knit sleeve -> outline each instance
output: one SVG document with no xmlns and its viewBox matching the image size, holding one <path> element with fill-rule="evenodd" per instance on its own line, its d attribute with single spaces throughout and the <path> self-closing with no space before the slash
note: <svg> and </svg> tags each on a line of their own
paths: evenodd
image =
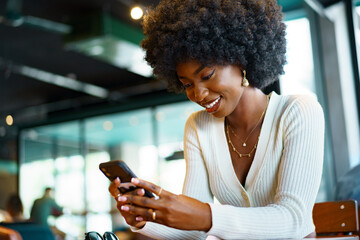
<svg viewBox="0 0 360 240">
<path fill-rule="evenodd" d="M 256 239 L 289 238 L 302 238 L 314 230 L 312 219 L 312 210 L 318 191 L 321 179 L 323 161 L 324 141 L 324 119 L 322 109 L 318 103 L 311 98 L 305 97 L 300 97 L 292 101 L 282 114 L 275 131 L 280 133 L 276 141 L 282 141 L 283 148 L 281 156 L 277 169 L 276 180 L 277 186 L 272 203 L 262 207 L 238 207 L 227 205 L 217 205 L 211 204 L 213 225 L 208 233 L 224 239 Z M 271 156 L 265 156 L 269 160 L 271 161 Z M 275 146 L 276 142 L 272 142 L 271 145 Z"/>
<path fill-rule="evenodd" d="M 213 196 L 210 189 L 208 173 L 206 167 L 199 141 L 199 125 L 204 125 L 208 124 L 209 119 L 203 117 L 207 115 L 202 115 L 200 111 L 191 115 L 188 120 L 185 126 L 184 139 L 184 149 L 186 164 L 186 173 L 183 190 L 183 194 L 197 199 L 203 202 L 213 202 Z"/>
<path fill-rule="evenodd" d="M 184 137 L 184 149 L 186 164 L 186 175 L 183 190 L 183 194 L 199 200 L 203 202 L 213 202 L 213 197 L 210 190 L 208 182 L 208 177 L 198 140 L 196 122 L 196 113 L 191 115 L 187 121 L 185 126 Z M 155 239 L 205 239 L 206 236 L 205 232 L 199 231 L 185 231 L 172 228 L 162 225 L 150 222 L 149 222 L 141 229 L 132 228 L 132 230 L 148 236 Z"/>
</svg>

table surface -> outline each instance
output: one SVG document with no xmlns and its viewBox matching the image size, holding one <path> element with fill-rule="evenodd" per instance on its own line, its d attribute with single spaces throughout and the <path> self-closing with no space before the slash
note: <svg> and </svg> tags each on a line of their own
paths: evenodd
<svg viewBox="0 0 360 240">
<path fill-rule="evenodd" d="M 329 240 L 359 240 L 359 237 L 357 236 L 336 236 L 334 237 L 326 237 L 310 238 L 304 238 L 304 240 L 326 240 L 324 239 Z"/>
<path fill-rule="evenodd" d="M 294 239 L 275 239 L 278 240 L 360 240 L 359 237 L 354 235 L 355 236 L 334 236 L 324 237 L 312 238 Z M 205 239 L 208 240 L 220 240 L 220 239 L 213 236 L 209 236 Z M 264 240 L 266 240 L 265 238 Z"/>
</svg>

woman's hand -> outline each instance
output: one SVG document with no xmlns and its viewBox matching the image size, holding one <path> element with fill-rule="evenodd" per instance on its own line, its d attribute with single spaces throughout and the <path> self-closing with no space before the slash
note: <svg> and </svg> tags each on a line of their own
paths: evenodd
<svg viewBox="0 0 360 240">
<path fill-rule="evenodd" d="M 176 195 L 164 190 L 160 187 L 152 183 L 135 178 L 132 179 L 132 183 L 141 189 L 136 190 L 138 194 L 128 194 L 122 195 L 116 198 L 118 203 L 117 207 L 125 218 L 126 215 L 128 224 L 135 226 L 133 220 L 137 221 L 137 223 L 142 224 L 146 221 L 150 221 L 162 224 L 171 227 L 184 230 L 191 230 L 208 231 L 211 227 L 212 224 L 211 219 L 211 210 L 209 205 L 184 195 Z M 158 195 L 159 199 L 144 197 L 144 189 L 152 192 Z"/>
<path fill-rule="evenodd" d="M 109 191 L 112 196 L 117 200 L 117 207 L 120 211 L 126 222 L 130 225 L 138 228 L 142 228 L 146 223 L 145 221 L 137 221 L 136 218 L 137 216 L 128 212 L 129 211 L 123 211 L 122 212 L 121 207 L 126 204 L 118 201 L 119 197 L 124 196 L 129 196 L 138 194 L 138 195 L 143 197 L 144 193 L 143 189 L 137 189 L 135 190 L 122 195 L 121 194 L 118 187 L 121 183 L 118 177 L 110 184 L 109 189 Z"/>
</svg>

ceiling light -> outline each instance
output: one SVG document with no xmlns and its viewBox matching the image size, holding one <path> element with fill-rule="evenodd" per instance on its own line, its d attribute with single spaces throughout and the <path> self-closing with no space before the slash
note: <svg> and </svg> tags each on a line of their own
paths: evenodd
<svg viewBox="0 0 360 240">
<path fill-rule="evenodd" d="M 131 13 L 130 14 L 132 18 L 136 20 L 140 19 L 143 15 L 143 11 L 139 6 L 135 6 L 137 7 L 133 7 L 131 10 Z"/>
<path fill-rule="evenodd" d="M 159 112 L 161 111 L 157 112 L 155 116 L 156 120 L 160 122 L 164 120 L 165 119 L 165 115 L 164 112 Z"/>
<path fill-rule="evenodd" d="M 104 48 L 101 46 L 93 46 L 90 50 L 90 54 L 95 55 L 99 55 L 104 53 Z"/>
<path fill-rule="evenodd" d="M 136 117 L 134 116 L 130 118 L 129 121 L 129 122 L 131 126 L 135 126 L 139 123 L 139 119 Z"/>
<path fill-rule="evenodd" d="M 103 128 L 107 131 L 111 131 L 112 130 L 114 126 L 112 122 L 110 121 L 105 121 L 103 124 Z"/>
<path fill-rule="evenodd" d="M 7 125 L 11 126 L 12 124 L 13 126 L 13 117 L 10 115 L 9 114 L 6 118 L 6 121 Z"/>
<path fill-rule="evenodd" d="M 32 129 L 27 132 L 27 137 L 32 140 L 37 140 L 38 138 L 38 132 L 36 130 Z"/>
</svg>

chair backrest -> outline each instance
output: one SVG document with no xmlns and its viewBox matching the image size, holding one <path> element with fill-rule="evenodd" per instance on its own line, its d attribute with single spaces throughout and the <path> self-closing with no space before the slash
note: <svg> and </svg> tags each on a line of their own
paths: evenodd
<svg viewBox="0 0 360 240">
<path fill-rule="evenodd" d="M 20 233 L 22 240 L 55 240 L 55 238 L 52 232 L 49 227 L 42 226 L 29 222 L 24 222 L 20 223 L 0 223 L 1 226 L 12 229 Z"/>
<path fill-rule="evenodd" d="M 22 238 L 18 232 L 12 229 L 7 228 L 2 226 L 0 226 L 0 239 L 3 240 L 22 240 Z"/>
<path fill-rule="evenodd" d="M 358 206 L 356 200 L 344 200 L 342 201 L 338 201 L 322 202 L 314 204 L 313 213 L 313 219 L 316 233 L 320 235 L 325 234 L 335 233 L 354 234 L 359 234 L 359 229 Z"/>
</svg>

